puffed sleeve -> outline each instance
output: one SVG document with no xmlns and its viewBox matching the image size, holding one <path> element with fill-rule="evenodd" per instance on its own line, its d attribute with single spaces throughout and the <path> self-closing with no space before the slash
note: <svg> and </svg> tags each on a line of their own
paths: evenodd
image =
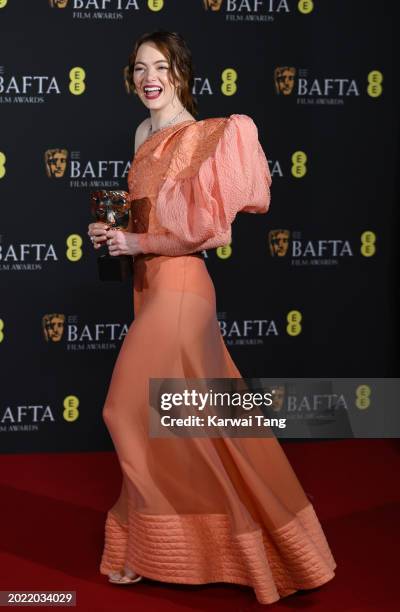
<svg viewBox="0 0 400 612">
<path fill-rule="evenodd" d="M 167 176 L 162 184 L 155 201 L 155 214 L 162 232 L 137 234 L 142 252 L 169 255 L 180 255 L 228 244 L 231 239 L 231 225 L 238 212 L 267 213 L 270 203 L 270 192 L 271 178 L 267 159 L 259 141 L 257 127 L 249 116 L 242 114 L 233 114 L 226 119 L 223 131 L 210 155 L 206 155 L 193 174 L 175 172 Z"/>
</svg>

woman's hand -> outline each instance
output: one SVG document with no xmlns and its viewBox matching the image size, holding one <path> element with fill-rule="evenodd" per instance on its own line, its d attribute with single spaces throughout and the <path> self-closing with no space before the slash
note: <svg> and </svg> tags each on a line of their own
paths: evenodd
<svg viewBox="0 0 400 612">
<path fill-rule="evenodd" d="M 100 248 L 104 244 L 107 239 L 107 233 L 108 225 L 104 223 L 99 222 L 95 222 L 88 225 L 88 234 L 92 242 L 95 249 Z"/>
<path fill-rule="evenodd" d="M 137 238 L 137 234 L 131 232 L 108 229 L 106 232 L 108 249 L 111 256 L 127 255 L 136 255 L 141 252 L 138 239 Z"/>
</svg>

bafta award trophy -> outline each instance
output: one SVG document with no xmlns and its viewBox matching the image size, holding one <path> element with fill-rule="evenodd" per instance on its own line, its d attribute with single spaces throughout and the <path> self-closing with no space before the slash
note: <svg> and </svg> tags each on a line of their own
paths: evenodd
<svg viewBox="0 0 400 612">
<path fill-rule="evenodd" d="M 130 203 L 128 200 L 128 193 L 125 191 L 101 190 L 91 193 L 91 210 L 97 221 L 106 223 L 110 229 L 117 231 L 126 231 L 129 222 L 130 214 Z M 108 252 L 98 257 L 98 271 L 100 280 L 105 281 L 122 281 L 132 276 L 133 270 L 133 257 L 128 255 L 113 256 Z"/>
</svg>

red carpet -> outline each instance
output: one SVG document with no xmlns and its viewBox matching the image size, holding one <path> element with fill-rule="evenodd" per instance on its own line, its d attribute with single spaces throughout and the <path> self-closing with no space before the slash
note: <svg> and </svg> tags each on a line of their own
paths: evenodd
<svg viewBox="0 0 400 612">
<path fill-rule="evenodd" d="M 379 612 L 400 610 L 400 602 L 397 571 L 400 551 L 400 490 L 399 483 L 400 461 L 400 440 L 342 440 L 321 442 L 282 443 L 284 449 L 319 517 L 338 566 L 335 579 L 320 588 L 295 594 L 269 606 L 258 605 L 252 589 L 234 585 L 182 586 L 148 581 L 129 586 L 111 585 L 98 571 L 103 542 L 105 514 L 118 496 L 121 480 L 115 453 L 0 455 L 1 526 L 0 577 L 0 590 L 75 590 L 77 594 L 77 610 L 84 612 L 121 612 L 147 609 L 153 611 L 217 610 L 221 612 L 286 609 L 351 612 L 368 611 Z"/>
</svg>

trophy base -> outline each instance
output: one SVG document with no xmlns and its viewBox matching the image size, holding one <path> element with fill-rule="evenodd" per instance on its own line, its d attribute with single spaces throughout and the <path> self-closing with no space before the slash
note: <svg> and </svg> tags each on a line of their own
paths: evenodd
<svg viewBox="0 0 400 612">
<path fill-rule="evenodd" d="M 99 279 L 102 281 L 108 281 L 121 282 L 133 276 L 133 260 L 132 256 L 127 255 L 113 256 L 107 254 L 97 258 Z"/>
</svg>

